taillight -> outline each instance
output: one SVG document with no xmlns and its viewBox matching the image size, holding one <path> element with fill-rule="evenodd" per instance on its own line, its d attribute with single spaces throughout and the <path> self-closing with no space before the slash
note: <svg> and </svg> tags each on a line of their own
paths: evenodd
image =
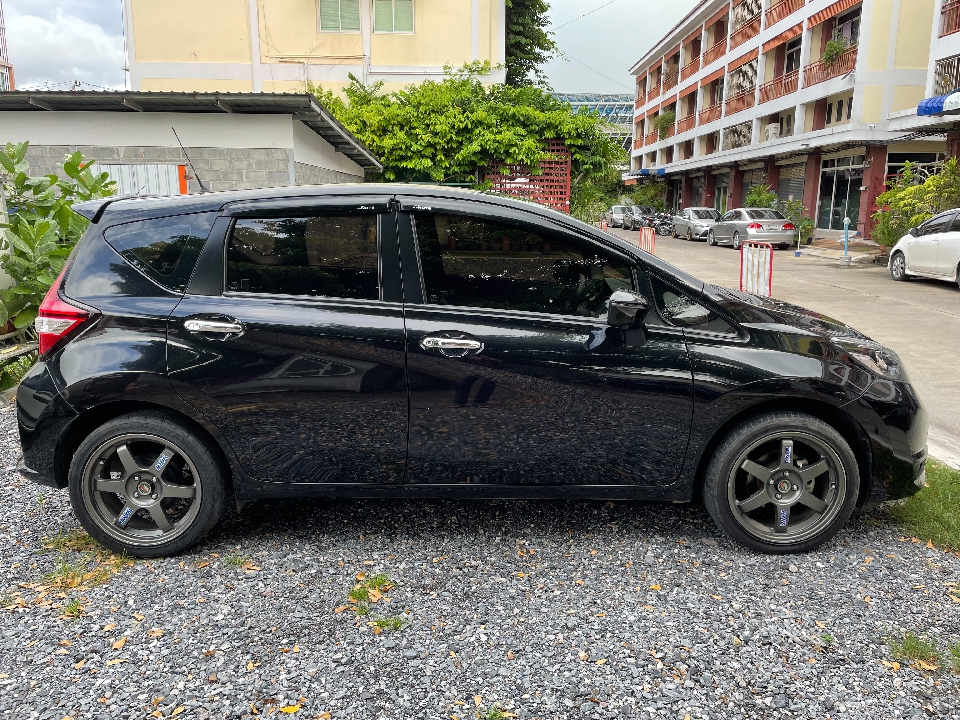
<svg viewBox="0 0 960 720">
<path fill-rule="evenodd" d="M 39 309 L 38 316 L 35 321 L 35 327 L 39 337 L 39 354 L 43 356 L 71 335 L 85 321 L 90 318 L 90 313 L 83 309 L 67 303 L 60 298 L 59 291 L 66 269 L 63 270 L 48 291 Z"/>
<path fill-rule="evenodd" d="M 759 223 L 755 222 L 751 222 L 753 223 L 748 224 L 747 229 L 750 230 L 754 230 L 758 231 L 763 229 L 763 225 Z"/>
<path fill-rule="evenodd" d="M 794 224 L 789 222 L 784 224 L 782 229 L 785 230 L 791 230 L 791 231 L 796 229 Z"/>
</svg>

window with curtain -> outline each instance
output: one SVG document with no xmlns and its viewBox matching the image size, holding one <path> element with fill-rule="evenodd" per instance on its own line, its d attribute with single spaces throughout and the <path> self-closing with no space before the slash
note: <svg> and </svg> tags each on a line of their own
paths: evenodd
<svg viewBox="0 0 960 720">
<path fill-rule="evenodd" d="M 319 0 L 320 14 L 320 26 L 321 32 L 360 32 L 360 0 Z"/>
<path fill-rule="evenodd" d="M 414 33 L 414 15 L 413 0 L 375 0 L 375 8 L 374 30 L 378 33 Z"/>
</svg>

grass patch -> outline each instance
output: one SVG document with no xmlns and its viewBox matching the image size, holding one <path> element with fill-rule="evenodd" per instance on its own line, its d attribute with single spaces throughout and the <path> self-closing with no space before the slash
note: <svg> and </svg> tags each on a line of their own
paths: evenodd
<svg viewBox="0 0 960 720">
<path fill-rule="evenodd" d="M 477 717 L 481 720 L 506 720 L 507 717 L 499 706 L 495 705 L 481 714 L 478 710 Z"/>
<path fill-rule="evenodd" d="M 397 615 L 384 618 L 379 618 L 374 621 L 374 627 L 380 630 L 399 631 L 407 622 Z"/>
<path fill-rule="evenodd" d="M 955 643 L 949 647 L 950 653 L 948 660 L 951 670 L 955 673 L 960 673 L 960 643 Z"/>
<path fill-rule="evenodd" d="M 64 553 L 59 559 L 57 566 L 42 578 L 45 583 L 61 589 L 74 589 L 82 586 L 89 587 L 101 584 L 110 578 L 111 572 L 97 564 L 91 567 L 87 558 L 72 560 Z"/>
<path fill-rule="evenodd" d="M 229 568 L 238 569 L 243 567 L 248 564 L 251 560 L 247 557 L 234 552 L 224 557 L 224 563 Z"/>
<path fill-rule="evenodd" d="M 74 598 L 68 601 L 61 610 L 62 617 L 70 619 L 77 619 L 83 614 L 83 608 L 78 599 Z"/>
<path fill-rule="evenodd" d="M 69 551 L 73 552 L 94 553 L 103 551 L 103 547 L 84 531 L 77 529 L 73 529 L 66 533 L 60 531 L 57 535 L 44 538 L 41 543 L 43 549 L 50 551 L 64 552 Z"/>
<path fill-rule="evenodd" d="M 363 571 L 356 574 L 356 583 L 347 593 L 347 605 L 337 609 L 337 612 L 348 609 L 352 610 L 357 618 L 372 616 L 373 606 L 384 599 L 384 594 L 395 587 L 395 583 L 385 574 L 379 574 L 368 577 Z M 375 634 L 379 634 L 386 630 L 397 631 L 408 623 L 398 616 L 372 618 L 366 625 L 373 627 Z"/>
<path fill-rule="evenodd" d="M 828 647 L 833 644 L 834 638 L 828 633 L 824 633 L 821 635 L 821 639 L 825 647 Z"/>
<path fill-rule="evenodd" d="M 950 551 L 960 551 L 960 472 L 935 461 L 928 460 L 926 468 L 928 486 L 913 496 L 891 507 L 890 512 L 893 518 L 904 527 L 904 530 L 915 537 Z"/>
<path fill-rule="evenodd" d="M 891 638 L 889 644 L 894 658 L 918 665 L 921 669 L 928 670 L 937 669 L 941 663 L 941 655 L 937 646 L 937 640 L 926 635 L 918 635 L 912 632 L 906 632 L 902 639 Z"/>
</svg>

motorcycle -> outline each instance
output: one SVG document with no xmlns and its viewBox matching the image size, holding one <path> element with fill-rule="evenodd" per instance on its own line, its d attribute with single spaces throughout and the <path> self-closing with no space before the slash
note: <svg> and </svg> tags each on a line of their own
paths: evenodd
<svg viewBox="0 0 960 720">
<path fill-rule="evenodd" d="M 654 220 L 653 226 L 657 235 L 666 236 L 674 236 L 674 224 L 672 216 L 666 213 L 657 213 Z"/>
</svg>

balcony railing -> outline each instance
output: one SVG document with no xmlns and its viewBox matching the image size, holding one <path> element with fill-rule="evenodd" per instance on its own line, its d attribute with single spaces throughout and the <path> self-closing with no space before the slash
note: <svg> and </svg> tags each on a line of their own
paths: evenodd
<svg viewBox="0 0 960 720">
<path fill-rule="evenodd" d="M 725 114 L 728 116 L 754 106 L 756 87 L 752 87 L 731 97 L 726 101 Z"/>
<path fill-rule="evenodd" d="M 682 81 L 687 79 L 696 73 L 700 68 L 700 55 L 682 68 L 680 76 L 681 80 Z"/>
<path fill-rule="evenodd" d="M 857 57 L 857 48 L 855 44 L 842 53 L 832 64 L 827 64 L 822 59 L 804 68 L 804 88 L 852 72 L 855 68 Z"/>
<path fill-rule="evenodd" d="M 797 91 L 799 80 L 799 70 L 795 70 L 760 86 L 759 102 L 763 103 Z"/>
<path fill-rule="evenodd" d="M 781 0 L 770 7 L 765 14 L 765 26 L 769 27 L 803 7 L 805 0 Z"/>
<path fill-rule="evenodd" d="M 726 46 L 727 44 L 726 37 L 718 42 L 704 53 L 703 60 L 704 67 L 708 65 L 722 57 L 726 52 Z"/>
<path fill-rule="evenodd" d="M 637 138 L 633 143 L 633 149 L 636 150 L 643 148 L 644 142 L 643 138 Z"/>
<path fill-rule="evenodd" d="M 655 86 L 646 94 L 646 102 L 648 103 L 659 96 L 660 92 L 659 86 Z"/>
<path fill-rule="evenodd" d="M 639 110 L 645 103 L 645 95 L 638 98 L 635 102 L 635 110 Z"/>
<path fill-rule="evenodd" d="M 721 102 L 702 110 L 699 115 L 699 125 L 703 125 L 721 118 L 723 109 L 723 103 Z"/>
<path fill-rule="evenodd" d="M 646 134 L 644 138 L 644 145 L 652 145 L 656 143 L 659 139 L 659 133 L 655 130 Z"/>
<path fill-rule="evenodd" d="M 943 4 L 941 13 L 940 38 L 960 31 L 960 0 L 946 0 Z"/>
<path fill-rule="evenodd" d="M 740 45 L 759 34 L 761 27 L 761 21 L 762 13 L 759 13 L 753 17 L 749 19 L 731 34 L 730 43 L 730 48 L 732 49 Z"/>
<path fill-rule="evenodd" d="M 678 71 L 674 70 L 665 75 L 662 89 L 664 93 L 677 85 L 679 79 L 679 75 Z"/>
<path fill-rule="evenodd" d="M 679 134 L 693 129 L 696 125 L 697 116 L 695 112 L 679 120 L 677 127 L 677 133 Z"/>
</svg>

